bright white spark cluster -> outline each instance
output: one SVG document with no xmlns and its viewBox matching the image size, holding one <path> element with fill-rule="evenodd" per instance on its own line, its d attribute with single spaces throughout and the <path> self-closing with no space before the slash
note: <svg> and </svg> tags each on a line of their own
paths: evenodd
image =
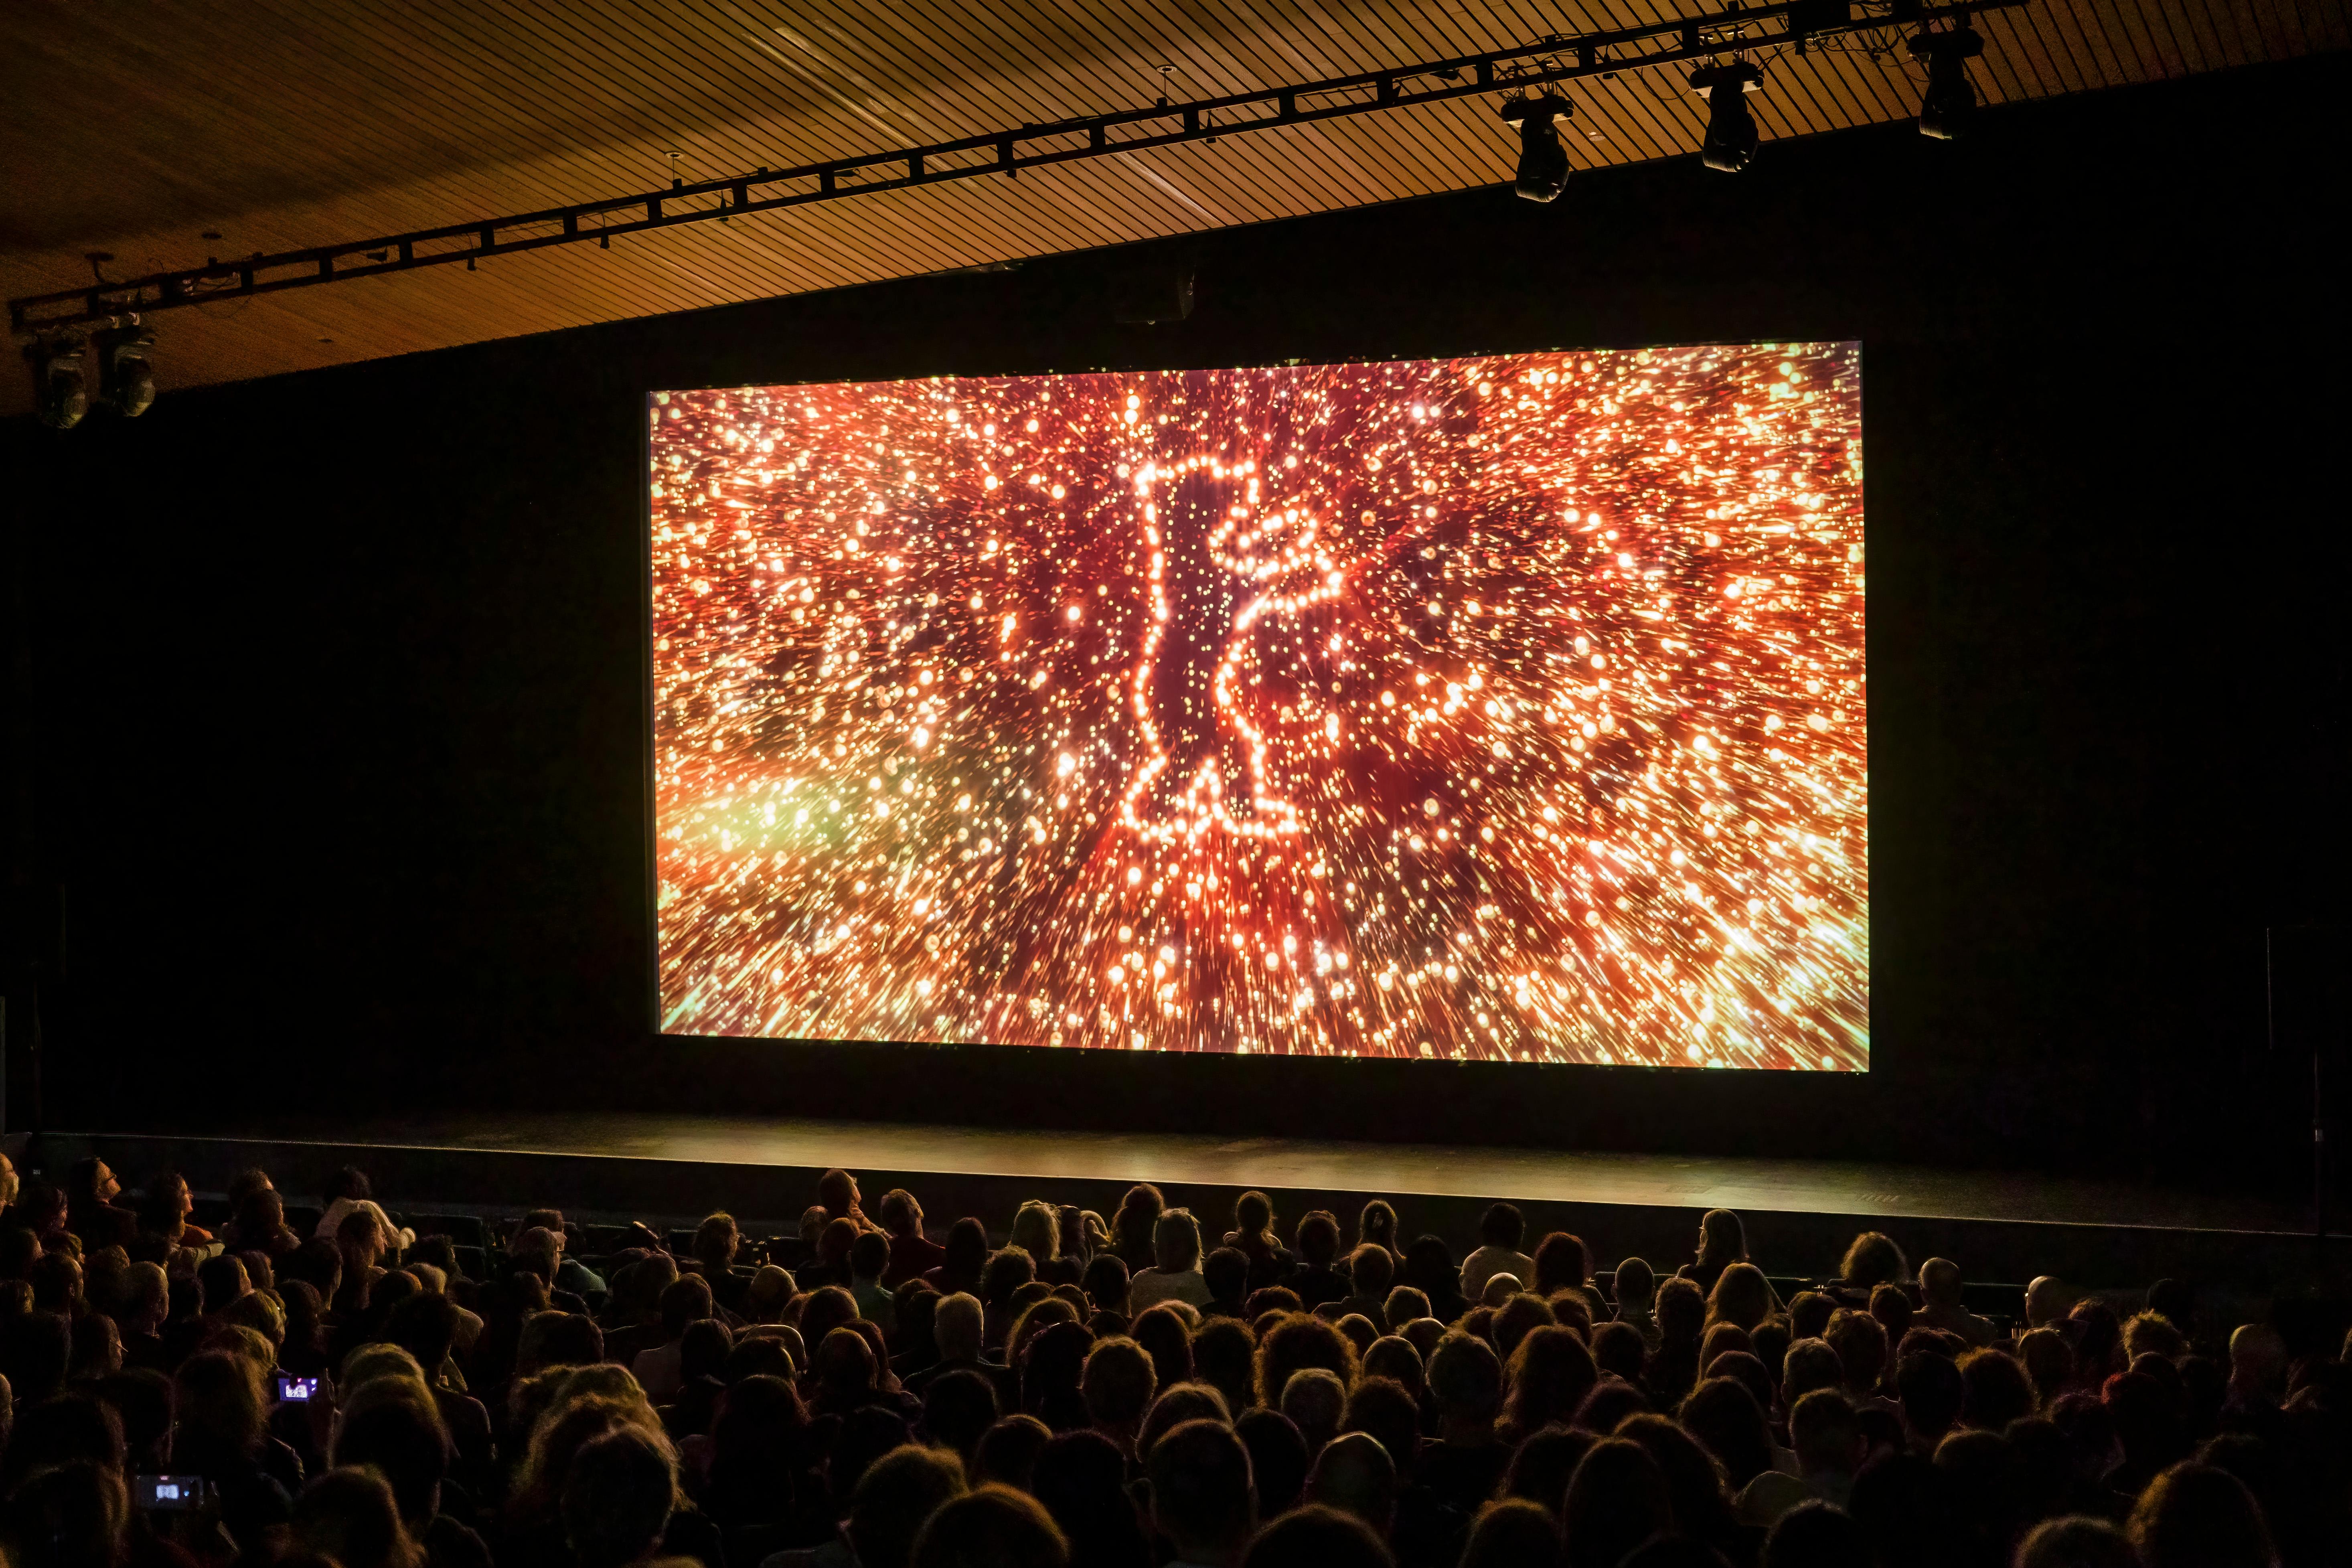
<svg viewBox="0 0 2352 1568">
<path fill-rule="evenodd" d="M 1444 362 L 769 388 L 657 395 L 650 412 L 661 999 L 669 1032 L 1361 1056 L 1853 1069 L 1867 1066 L 1867 799 L 1859 347 L 1811 344 L 1519 355 Z"/>
</svg>

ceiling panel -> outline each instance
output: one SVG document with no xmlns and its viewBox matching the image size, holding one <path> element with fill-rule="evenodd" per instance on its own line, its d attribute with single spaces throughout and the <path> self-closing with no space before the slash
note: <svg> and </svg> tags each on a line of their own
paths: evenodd
<svg viewBox="0 0 2352 1568">
<path fill-rule="evenodd" d="M 12 296 L 88 282 L 95 249 L 113 277 L 656 189 L 676 171 L 689 182 L 1090 114 L 1247 90 L 1667 18 L 1666 0 L 1405 5 L 1384 0 L 194 0 L 166 7 L 22 0 L 0 10 L 0 286 Z M 1461 189 L 1505 178 L 1515 147 L 1490 99 L 1480 97 L 814 206 L 566 247 L 173 311 L 158 318 L 163 384 L 196 384 Z M 1988 104 L 2147 81 L 2352 45 L 2352 0 L 2035 0 L 1976 20 L 1988 46 L 1972 74 Z M 1768 60 L 1769 85 L 1752 101 L 1767 138 L 1819 132 L 1914 114 L 1922 83 L 1916 68 L 1856 38 Z M 1704 110 L 1671 69 L 1571 83 L 1570 158 L 1583 168 L 1675 155 L 1696 148 Z M 25 377 L 0 374 L 0 414 L 28 405 Z"/>
</svg>

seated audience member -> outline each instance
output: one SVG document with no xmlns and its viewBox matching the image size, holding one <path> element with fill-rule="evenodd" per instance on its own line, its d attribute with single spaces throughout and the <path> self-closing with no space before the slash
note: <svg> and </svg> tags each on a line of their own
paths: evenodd
<svg viewBox="0 0 2352 1568">
<path fill-rule="evenodd" d="M 714 1308 L 709 1283 L 698 1275 L 681 1275 L 662 1289 L 659 1300 L 660 1342 L 636 1353 L 630 1369 L 650 1400 L 658 1405 L 675 1397 L 682 1382 L 682 1341 L 688 1324 L 711 1317 Z"/>
<path fill-rule="evenodd" d="M 1597 1366 L 1604 1375 L 1613 1375 L 1632 1384 L 1643 1383 L 1648 1352 L 1641 1334 L 1631 1323 L 1611 1321 L 1593 1329 L 1590 1346 Z"/>
<path fill-rule="evenodd" d="M 964 1216 L 950 1226 L 942 1250 L 944 1255 L 940 1265 L 925 1272 L 922 1279 L 944 1297 L 960 1291 L 977 1295 L 991 1254 L 986 1226 L 975 1217 Z M 803 1282 L 803 1289 L 814 1288 Z"/>
<path fill-rule="evenodd" d="M 379 1380 L 356 1392 L 336 1415 L 329 1461 L 338 1468 L 363 1468 L 379 1473 L 388 1484 L 403 1526 L 422 1550 L 428 1568 L 485 1568 L 490 1559 L 479 1536 L 459 1520 L 442 1511 L 444 1483 L 450 1478 L 451 1439 L 436 1405 L 414 1384 L 394 1377 Z"/>
<path fill-rule="evenodd" d="M 940 1506 L 922 1526 L 909 1561 L 910 1568 L 1066 1568 L 1070 1562 L 1070 1543 L 1042 1504 L 1025 1491 L 1000 1484 L 985 1484 Z"/>
<path fill-rule="evenodd" d="M 1382 1311 L 1378 1320 L 1364 1319 L 1377 1323 L 1387 1334 L 1400 1333 L 1407 1323 L 1432 1317 L 1431 1306 L 1424 1292 L 1412 1286 L 1396 1286 L 1390 1290 L 1383 1303 Z"/>
<path fill-rule="evenodd" d="M 1413 1477 L 1444 1504 L 1466 1516 L 1493 1493 L 1509 1460 L 1509 1449 L 1497 1440 L 1496 1426 L 1503 1398 L 1502 1367 L 1490 1344 L 1475 1335 L 1456 1328 L 1444 1333 L 1427 1363 L 1427 1385 L 1436 1414 L 1434 1439 L 1422 1445 Z"/>
<path fill-rule="evenodd" d="M 925 1233 L 923 1211 L 913 1195 L 904 1189 L 892 1189 L 879 1201 L 878 1216 L 883 1232 L 888 1237 L 889 1262 L 880 1279 L 885 1288 L 895 1289 L 905 1280 L 919 1278 L 946 1262 L 945 1248 L 929 1240 Z"/>
<path fill-rule="evenodd" d="M 1529 1565 L 1556 1563 L 1561 1553 L 1562 1542 L 1554 1511 L 1523 1498 L 1510 1497 L 1484 1504 L 1472 1526 L 1460 1563 L 1460 1568 L 1526 1568 Z"/>
<path fill-rule="evenodd" d="M 1909 1295 L 1902 1285 L 1889 1283 L 1874 1287 L 1869 1295 L 1865 1310 L 1881 1324 L 1890 1347 L 1899 1347 L 1914 1321 L 1915 1310 Z"/>
<path fill-rule="evenodd" d="M 1518 1249 L 1525 1234 L 1525 1221 L 1519 1210 L 1510 1203 L 1497 1202 L 1489 1207 L 1480 1221 L 1480 1245 L 1461 1264 L 1458 1287 L 1464 1299 L 1478 1301 L 1494 1274 L 1508 1274 L 1524 1285 L 1531 1285 L 1535 1279 L 1534 1259 Z"/>
<path fill-rule="evenodd" d="M 1316 1314 L 1331 1321 L 1352 1312 L 1375 1321 L 1385 1321 L 1386 1301 L 1394 1289 L 1395 1258 L 1387 1249 L 1370 1243 L 1359 1246 L 1346 1261 L 1349 1292 L 1336 1303 L 1327 1303 Z"/>
<path fill-rule="evenodd" d="M 1640 1335 L 1646 1351 L 1653 1352 L 1658 1347 L 1660 1336 L 1653 1308 L 1656 1281 L 1649 1263 L 1639 1258 L 1628 1258 L 1618 1265 L 1612 1281 L 1613 1321 L 1632 1327 Z"/>
<path fill-rule="evenodd" d="M 1738 1263 L 1728 1266 L 1720 1273 L 1707 1300 L 1706 1321 L 1709 1327 L 1727 1323 L 1748 1335 L 1762 1324 L 1780 1308 L 1777 1298 L 1764 1274 L 1752 1264 Z"/>
<path fill-rule="evenodd" d="M 2127 1537 L 2115 1525 L 2103 1519 L 2079 1514 L 2048 1520 L 2033 1528 L 2020 1544 L 2013 1568 L 2143 1568 L 2142 1562 Z"/>
<path fill-rule="evenodd" d="M 1308 1504 L 1274 1521 L 1255 1536 L 1243 1559 L 1243 1568 L 1392 1568 L 1393 1557 L 1374 1529 L 1356 1515 L 1318 1504 Z"/>
<path fill-rule="evenodd" d="M 79 1238 L 86 1252 L 130 1243 L 140 1228 L 135 1212 L 114 1202 L 122 1187 L 107 1163 L 94 1155 L 75 1161 L 68 1172 L 66 1190 L 68 1207 L 67 1224 L 70 1233 Z"/>
<path fill-rule="evenodd" d="M 1791 1341 L 1820 1338 L 1831 1318 L 1840 1307 L 1837 1299 L 1825 1291 L 1808 1289 L 1797 1293 L 1789 1303 L 1788 1319 Z"/>
<path fill-rule="evenodd" d="M 215 1495 L 223 1528 L 241 1551 L 258 1556 L 268 1551 L 272 1531 L 290 1521 L 292 1499 L 286 1478 L 263 1462 L 268 1443 L 262 1372 L 251 1359 L 225 1351 L 205 1351 L 192 1357 L 178 1369 L 175 1384 L 175 1425 L 171 1455 L 174 1472 L 202 1476 Z"/>
<path fill-rule="evenodd" d="M 928 1383 L 923 1392 L 922 1430 L 929 1442 L 960 1454 L 968 1464 L 974 1461 L 980 1441 L 1005 1413 L 994 1381 L 974 1369 L 961 1367 Z"/>
<path fill-rule="evenodd" d="M 1866 1305 L 1870 1290 L 1881 1284 L 1900 1282 L 1910 1270 L 1899 1247 L 1885 1234 L 1873 1231 L 1858 1234 L 1842 1259 L 1837 1283 L 1856 1304 Z"/>
<path fill-rule="evenodd" d="M 119 1286 L 121 1304 L 115 1317 L 121 1342 L 124 1366 L 168 1373 L 172 1366 L 162 1334 L 170 1304 L 170 1282 L 163 1268 L 154 1263 L 131 1263 L 125 1268 Z"/>
<path fill-rule="evenodd" d="M 623 1424 L 581 1446 L 568 1468 L 561 1489 L 560 1517 L 563 1537 L 577 1568 L 619 1568 L 648 1559 L 669 1542 L 677 1504 L 676 1457 L 664 1439 L 635 1426 Z"/>
<path fill-rule="evenodd" d="M 745 1300 L 751 1277 L 749 1272 L 735 1266 L 741 1246 L 740 1231 L 732 1215 L 716 1211 L 704 1218 L 697 1227 L 690 1250 L 710 1291 L 715 1309 L 739 1315 Z"/>
<path fill-rule="evenodd" d="M 1314 1366 L 1334 1373 L 1344 1390 L 1353 1383 L 1359 1369 L 1359 1356 L 1352 1342 L 1327 1321 L 1302 1314 L 1286 1314 L 1261 1332 L 1255 1347 L 1254 1387 L 1257 1405 L 1277 1409 L 1293 1373 Z"/>
<path fill-rule="evenodd" d="M 2251 1430 L 2275 1415 L 2282 1399 L 2289 1360 L 2284 1342 L 2276 1329 L 2266 1323 L 2249 1323 L 2235 1329 L 2229 1341 L 2230 1372 L 2222 1414 L 2223 1425 L 2236 1430 Z"/>
<path fill-rule="evenodd" d="M 1703 1215 L 1697 1249 L 1694 1262 L 1681 1267 L 1676 1275 L 1696 1284 L 1703 1297 L 1711 1291 L 1723 1270 L 1733 1264 L 1750 1261 L 1742 1220 L 1733 1210 L 1713 1209 Z"/>
<path fill-rule="evenodd" d="M 861 1195 L 855 1176 L 845 1170 L 835 1168 L 824 1173 L 818 1183 L 818 1204 L 824 1210 L 829 1221 L 847 1219 L 860 1231 L 880 1228 L 866 1216 L 861 1206 Z"/>
<path fill-rule="evenodd" d="M 1996 1433 L 2005 1431 L 2011 1422 L 2032 1415 L 2037 1405 L 2036 1394 L 2024 1368 L 2011 1355 L 1999 1348 L 1971 1351 L 1958 1363 L 1964 1390 L 1959 1419 L 1965 1426 Z"/>
<path fill-rule="evenodd" d="M 1286 1284 L 1297 1263 L 1290 1250 L 1282 1247 L 1275 1232 L 1276 1222 L 1271 1202 L 1262 1192 L 1251 1191 L 1244 1193 L 1234 1205 L 1234 1228 L 1223 1237 L 1223 1246 L 1241 1252 L 1247 1263 L 1247 1291 L 1279 1284 Z"/>
<path fill-rule="evenodd" d="M 953 1455 L 910 1445 L 893 1450 L 867 1466 L 858 1479 L 842 1530 L 858 1568 L 908 1568 L 922 1530 L 935 1512 L 968 1492 L 964 1470 Z"/>
<path fill-rule="evenodd" d="M 1160 1190 L 1148 1182 L 1130 1186 L 1110 1221 L 1111 1250 L 1128 1265 L 1131 1276 L 1153 1266 L 1156 1260 L 1155 1237 L 1157 1224 L 1166 1206 Z"/>
<path fill-rule="evenodd" d="M 987 1380 L 1010 1407 L 1012 1388 L 1007 1367 L 987 1360 L 984 1353 L 985 1317 L 982 1302 L 970 1293 L 960 1292 L 941 1298 L 933 1313 L 933 1337 L 938 1358 L 930 1366 L 914 1373 L 906 1380 L 907 1392 L 919 1397 L 940 1378 L 959 1371 L 972 1371 Z"/>
<path fill-rule="evenodd" d="M 1293 1236 L 1297 1266 L 1286 1282 L 1299 1297 L 1302 1310 L 1311 1312 L 1326 1303 L 1345 1300 L 1352 1292 L 1349 1279 L 1334 1266 L 1341 1238 L 1338 1218 L 1327 1211 L 1315 1210 L 1301 1217 Z"/>
<path fill-rule="evenodd" d="M 1150 1528 L 1173 1549 L 1175 1563 L 1202 1568 L 1237 1568 L 1256 1528 L 1257 1505 L 1248 1449 L 1232 1427 L 1220 1422 L 1195 1419 L 1171 1429 L 1151 1448 L 1148 1461 Z"/>
<path fill-rule="evenodd" d="M 1774 1442 L 1766 1409 L 1747 1384 L 1728 1377 L 1714 1377 L 1701 1383 L 1679 1407 L 1678 1419 L 1723 1469 L 1727 1489 L 1734 1495 L 1762 1472 L 1777 1468 L 1780 1455 Z"/>
<path fill-rule="evenodd" d="M 1595 1313 L 1606 1313 L 1608 1304 L 1592 1286 L 1590 1251 L 1581 1238 L 1571 1234 L 1555 1231 L 1544 1236 L 1529 1255 L 1534 1273 L 1525 1283 L 1529 1291 L 1547 1300 L 1567 1290 L 1588 1298 L 1588 1308 Z"/>
<path fill-rule="evenodd" d="M 2028 1331 L 2016 1341 L 2016 1352 L 2034 1386 L 2037 1405 L 2045 1407 L 2067 1390 L 2074 1381 L 2074 1359 L 2072 1348 L 2057 1330 L 2045 1328 Z"/>
<path fill-rule="evenodd" d="M 1844 1382 L 1844 1369 L 1834 1350 L 1819 1337 L 1793 1342 L 1785 1356 L 1778 1405 L 1783 1416 L 1793 1410 L 1800 1398 L 1818 1388 L 1842 1389 Z M 1958 1394 L 1956 1387 L 1951 1395 L 1956 1416 Z"/>
<path fill-rule="evenodd" d="M 1420 1289 L 1431 1302 L 1431 1316 L 1447 1327 L 1458 1322 L 1471 1304 L 1460 1290 L 1458 1266 L 1444 1237 L 1427 1234 L 1417 1238 L 1406 1247 L 1397 1272 L 1398 1281 Z"/>
<path fill-rule="evenodd" d="M 298 1251 L 305 1240 L 286 1224 L 283 1198 L 272 1186 L 253 1187 L 234 1207 L 231 1220 L 223 1234 L 223 1241 L 238 1251 L 259 1250 L 280 1261 Z"/>
<path fill-rule="evenodd" d="M 1131 1322 L 1131 1336 L 1153 1359 L 1157 1384 L 1164 1388 L 1192 1380 L 1194 1372 L 1192 1326 L 1187 1309 L 1180 1303 L 1165 1302 L 1137 1316 Z"/>
<path fill-rule="evenodd" d="M 1086 1355 L 1080 1390 L 1090 1427 L 1114 1444 L 1124 1458 L 1132 1461 L 1137 1456 L 1137 1441 L 1144 1418 L 1159 1388 L 1153 1359 L 1134 1340 L 1119 1337 L 1095 1342 Z"/>
<path fill-rule="evenodd" d="M 1188 1209 L 1175 1208 L 1160 1213 L 1152 1228 L 1152 1264 L 1131 1276 L 1129 1295 L 1130 1308 L 1138 1314 L 1164 1300 L 1180 1300 L 1197 1310 L 1206 1309 L 1212 1299 L 1202 1271 L 1202 1240 L 1198 1224 Z"/>
<path fill-rule="evenodd" d="M 1599 1379 L 1599 1372 L 1583 1340 L 1574 1331 L 1554 1325 L 1534 1326 L 1517 1341 L 1504 1369 L 1506 1394 L 1496 1432 L 1502 1442 L 1515 1445 L 1549 1425 L 1570 1423 Z M 1500 1335 L 1495 1348 L 1501 1350 Z"/>
<path fill-rule="evenodd" d="M 1967 1392 L 1959 1369 L 1950 1358 L 1932 1352 L 1917 1351 L 1903 1357 L 1896 1373 L 1896 1392 L 1906 1433 L 1913 1452 L 1931 1458 L 1937 1447 L 1959 1419 Z"/>
<path fill-rule="evenodd" d="M 1145 1417 L 1136 1443 L 1139 1455 L 1147 1458 L 1160 1437 L 1187 1420 L 1213 1420 L 1232 1425 L 1235 1419 L 1232 1408 L 1217 1390 L 1203 1383 L 1181 1384 L 1160 1390 Z"/>
<path fill-rule="evenodd" d="M 2127 1532 L 2142 1568 L 2272 1568 L 2277 1560 L 2263 1511 L 2244 1485 L 2226 1471 L 2191 1461 L 2171 1466 L 2148 1484 L 2131 1511 Z"/>
<path fill-rule="evenodd" d="M 410 1568 L 418 1556 L 417 1545 L 404 1525 L 390 1487 L 381 1474 L 372 1469 L 339 1468 L 320 1476 L 303 1489 L 291 1511 L 291 1546 L 301 1556 L 337 1563 L 342 1568 Z"/>
<path fill-rule="evenodd" d="M 1305 1443 L 1293 1424 L 1278 1412 L 1253 1409 L 1243 1412 L 1232 1425 L 1248 1453 L 1260 1515 L 1276 1516 L 1296 1505 L 1303 1492 L 1309 1464 Z"/>
<path fill-rule="evenodd" d="M 551 1289 L 568 1292 L 593 1307 L 601 1308 L 609 1295 L 608 1281 L 570 1254 L 570 1237 L 562 1211 L 551 1208 L 531 1210 L 523 1217 L 522 1226 L 525 1230 L 535 1227 L 548 1230 L 553 1241 L 557 1258 L 556 1268 L 548 1279 Z M 420 1249 L 436 1238 L 425 1238 L 417 1244 Z M 454 1262 L 454 1251 L 447 1261 Z"/>
<path fill-rule="evenodd" d="M 1094 1310 L 1094 1315 L 1107 1325 L 1106 1331 L 1123 1331 L 1130 1323 L 1130 1274 L 1125 1263 L 1114 1253 L 1103 1251 L 1089 1259 L 1081 1277 L 1080 1289 Z"/>
<path fill-rule="evenodd" d="M 1399 1485 L 1398 1469 L 1385 1447 L 1363 1432 L 1335 1436 L 1316 1453 L 1304 1490 L 1305 1501 L 1351 1514 L 1368 1525 L 1382 1542 L 1388 1538 L 1394 1521 Z"/>
<path fill-rule="evenodd" d="M 1192 1345 L 1194 1380 L 1214 1388 L 1224 1399 L 1230 1411 L 1242 1411 L 1253 1405 L 1258 1348 L 1249 1328 L 1234 1320 L 1215 1320 L 1203 1322 L 1195 1332 Z"/>
<path fill-rule="evenodd" d="M 1024 1202 L 1016 1211 L 1009 1235 L 1010 1244 L 1027 1253 L 1033 1260 L 1034 1276 L 1052 1285 L 1076 1283 L 1082 1273 L 1080 1266 L 1062 1257 L 1059 1210 L 1052 1205 L 1034 1199 Z"/>
<path fill-rule="evenodd" d="M 1958 1265 L 1948 1259 L 1933 1257 L 1921 1265 L 1918 1274 L 1918 1287 L 1922 1303 L 1912 1321 L 1958 1335 L 1973 1346 L 1980 1347 L 1990 1344 L 1996 1334 L 1991 1321 L 1968 1310 L 1962 1302 L 1963 1279 Z"/>
<path fill-rule="evenodd" d="M 1793 1476 L 1769 1469 L 1754 1476 L 1739 1492 L 1736 1508 L 1740 1521 L 1750 1525 L 1769 1528 L 1785 1513 L 1814 1499 L 1843 1510 L 1850 1503 L 1854 1481 L 1865 1455 L 1865 1444 L 1854 1409 L 1838 1389 L 1817 1389 L 1800 1399 L 1789 1420 L 1798 1474 Z"/>
<path fill-rule="evenodd" d="M 2053 1327 L 2064 1319 L 2074 1304 L 2073 1293 L 2056 1276 L 2037 1276 L 2028 1286 L 2025 1297 L 2025 1327 L 2029 1329 Z"/>
<path fill-rule="evenodd" d="M 1320 1367 L 1305 1367 L 1290 1374 L 1275 1406 L 1298 1430 L 1311 1458 L 1338 1434 L 1348 1399 L 1348 1389 L 1336 1373 Z"/>
<path fill-rule="evenodd" d="M 173 1245 L 201 1251 L 214 1244 L 215 1237 L 206 1229 L 192 1223 L 195 1198 L 180 1172 L 166 1170 L 151 1175 L 134 1208 L 139 1231 L 166 1237 Z"/>
<path fill-rule="evenodd" d="M 1895 1407 L 1883 1397 L 1881 1386 L 1889 1352 L 1883 1327 L 1866 1312 L 1843 1308 L 1833 1316 L 1824 1331 L 1823 1339 L 1838 1355 L 1843 1373 L 1843 1385 L 1848 1397 L 1858 1408 L 1877 1408 L 1898 1414 Z"/>
<path fill-rule="evenodd" d="M 851 1246 L 848 1261 L 850 1276 L 848 1287 L 863 1318 L 872 1321 L 887 1322 L 895 1318 L 895 1297 L 883 1282 L 890 1262 L 889 1243 L 880 1231 L 861 1232 Z"/>
<path fill-rule="evenodd" d="M 1235 1247 L 1220 1247 L 1211 1252 L 1202 1264 L 1202 1276 L 1209 1300 L 1200 1308 L 1203 1315 L 1247 1319 L 1244 1298 L 1248 1286 L 1250 1267 L 1248 1258 Z"/>
<path fill-rule="evenodd" d="M 1663 1405 L 1677 1405 L 1696 1384 L 1699 1373 L 1701 1344 L 1706 1329 L 1706 1300 L 1693 1279 L 1679 1276 L 1659 1283 L 1654 1305 L 1659 1341 L 1650 1355 L 1644 1380 L 1652 1395 Z"/>
<path fill-rule="evenodd" d="M 1622 1563 L 1644 1542 L 1672 1526 L 1674 1519 L 1667 1482 L 1655 1460 L 1641 1445 L 1622 1437 L 1607 1437 L 1596 1442 L 1580 1461 L 1570 1479 L 1563 1506 L 1564 1565 L 1568 1568 L 1610 1568 Z"/>
</svg>

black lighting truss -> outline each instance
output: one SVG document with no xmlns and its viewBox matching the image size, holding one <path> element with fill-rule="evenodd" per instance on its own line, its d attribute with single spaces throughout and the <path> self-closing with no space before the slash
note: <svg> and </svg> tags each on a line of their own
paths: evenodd
<svg viewBox="0 0 2352 1568">
<path fill-rule="evenodd" d="M 921 147 L 771 170 L 542 211 L 184 268 L 10 300 L 11 330 L 19 335 L 118 320 L 124 316 L 588 241 L 908 187 L 999 174 L 1032 168 L 1753 50 L 1807 47 L 1826 37 L 1916 26 L 2028 4 L 2028 0 L 1967 0 L 1940 5 L 1919 0 L 1780 0 L 1617 30 L 1548 37 L 1511 48 L 1253 92 L 1040 124 Z"/>
</svg>

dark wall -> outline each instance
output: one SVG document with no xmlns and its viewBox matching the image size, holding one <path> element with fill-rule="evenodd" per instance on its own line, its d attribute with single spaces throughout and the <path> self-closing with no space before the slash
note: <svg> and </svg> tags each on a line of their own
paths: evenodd
<svg viewBox="0 0 2352 1568">
<path fill-rule="evenodd" d="M 2331 114 L 2352 74 L 2333 59 L 1991 112 L 1969 142 L 1937 144 L 1902 125 L 1766 147 L 1744 177 L 1703 173 L 1692 159 L 1580 176 L 1548 208 L 1494 189 L 1200 237 L 1198 310 L 1180 326 L 1112 325 L 1106 275 L 1137 254 L 1084 256 L 553 335 L 163 397 L 142 421 L 0 432 L 12 498 L 12 1117 L 24 1121 L 29 984 L 37 961 L 51 1125 L 268 1125 L 440 1103 L 568 1103 L 1706 1150 L 1973 1160 L 2290 1178 L 2305 1153 L 2306 1064 L 2263 1054 L 2262 928 L 2328 916 L 2347 882 L 2343 300 L 2331 233 L 2345 195 Z M 678 1041 L 650 1037 L 643 751 L 641 395 L 655 386 L 1448 354 L 1548 346 L 1831 337 L 1864 340 L 1872 598 L 1874 1069 L 1864 1079 Z"/>
</svg>

